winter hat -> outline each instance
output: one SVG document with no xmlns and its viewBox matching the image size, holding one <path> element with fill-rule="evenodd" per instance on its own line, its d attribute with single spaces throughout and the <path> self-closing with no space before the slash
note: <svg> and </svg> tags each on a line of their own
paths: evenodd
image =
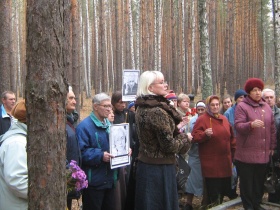
<svg viewBox="0 0 280 210">
<path fill-rule="evenodd" d="M 206 108 L 206 106 L 204 102 L 200 101 L 196 104 L 196 107 L 202 107 Z"/>
<path fill-rule="evenodd" d="M 249 78 L 246 82 L 244 87 L 245 91 L 249 94 L 251 90 L 255 88 L 256 87 L 260 88 L 262 91 L 264 87 L 264 84 L 262 80 L 258 78 Z"/>
<path fill-rule="evenodd" d="M 242 89 L 240 89 L 236 91 L 234 97 L 235 102 L 240 96 L 245 96 L 248 94 Z"/>
<path fill-rule="evenodd" d="M 19 121 L 23 123 L 26 123 L 26 109 L 25 100 L 22 100 L 17 103 L 16 104 L 13 108 L 11 112 L 11 115 Z"/>
<path fill-rule="evenodd" d="M 129 103 L 128 108 L 129 109 L 134 106 L 135 106 L 135 102 L 133 101 Z"/>
<path fill-rule="evenodd" d="M 177 97 L 175 93 L 168 93 L 170 94 L 166 95 L 166 99 L 170 100 L 175 99 L 177 99 Z"/>
</svg>

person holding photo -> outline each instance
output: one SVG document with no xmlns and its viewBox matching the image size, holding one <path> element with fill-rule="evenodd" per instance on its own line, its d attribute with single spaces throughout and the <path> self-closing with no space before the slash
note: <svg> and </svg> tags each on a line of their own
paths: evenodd
<svg viewBox="0 0 280 210">
<path fill-rule="evenodd" d="M 110 169 L 110 160 L 115 156 L 109 153 L 109 133 L 110 123 L 107 118 L 112 110 L 111 99 L 106 93 L 99 93 L 94 96 L 92 100 L 92 111 L 89 116 L 84 119 L 76 128 L 76 132 L 82 156 L 82 168 L 85 172 L 88 178 L 88 188 L 84 189 L 82 197 L 83 205 L 83 210 L 90 210 L 94 209 L 98 210 L 105 209 L 115 209 L 114 190 L 117 179 L 117 169 Z"/>
</svg>

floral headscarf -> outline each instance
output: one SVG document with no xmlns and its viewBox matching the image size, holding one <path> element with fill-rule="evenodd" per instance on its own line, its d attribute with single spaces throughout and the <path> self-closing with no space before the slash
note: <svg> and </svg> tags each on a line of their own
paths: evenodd
<svg viewBox="0 0 280 210">
<path fill-rule="evenodd" d="M 207 98 L 205 102 L 206 106 L 206 112 L 211 116 L 216 117 L 214 118 L 219 118 L 219 113 L 217 114 L 212 113 L 210 110 L 210 104 L 213 99 L 217 99 L 220 103 L 220 98 L 216 95 L 212 95 L 208 97 Z"/>
</svg>

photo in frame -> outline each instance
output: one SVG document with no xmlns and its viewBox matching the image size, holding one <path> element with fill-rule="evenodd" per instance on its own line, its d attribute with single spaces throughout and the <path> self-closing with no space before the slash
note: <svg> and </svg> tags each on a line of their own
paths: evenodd
<svg viewBox="0 0 280 210">
<path fill-rule="evenodd" d="M 111 169 L 112 169 L 124 166 L 130 164 L 131 159 L 129 155 L 130 144 L 129 133 L 129 125 L 128 123 L 125 123 L 121 124 L 115 124 L 111 125 L 110 130 L 109 140 L 110 146 L 110 154 L 114 155 L 115 157 L 110 159 Z"/>
<path fill-rule="evenodd" d="M 124 71 L 123 69 L 122 86 L 122 101 L 134 101 L 136 97 L 138 86 L 139 78 L 140 74 L 140 70 L 133 70 L 125 69 Z"/>
</svg>

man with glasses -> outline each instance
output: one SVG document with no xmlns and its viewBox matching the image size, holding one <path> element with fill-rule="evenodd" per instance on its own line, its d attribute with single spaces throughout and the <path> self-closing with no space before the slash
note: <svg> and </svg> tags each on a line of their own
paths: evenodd
<svg viewBox="0 0 280 210">
<path fill-rule="evenodd" d="M 82 156 L 82 168 L 86 173 L 88 181 L 88 188 L 84 189 L 82 198 L 83 202 L 83 210 L 100 209 L 114 209 L 114 186 L 117 176 L 117 171 L 110 168 L 110 159 L 114 157 L 113 155 L 109 153 L 109 129 L 110 123 L 107 118 L 112 110 L 111 99 L 106 93 L 99 93 L 92 98 L 92 108 L 93 110 L 87 118 L 80 122 L 76 129 L 76 132 Z"/>
<path fill-rule="evenodd" d="M 0 135 L 2 135 L 10 128 L 12 119 L 11 116 L 11 111 L 15 104 L 16 100 L 15 94 L 11 91 L 6 91 L 4 92 L 3 92 L 1 97 L 2 103 L 0 110 Z"/>
<path fill-rule="evenodd" d="M 276 130 L 277 149 L 275 151 L 272 157 L 273 157 L 273 159 L 274 169 L 278 177 L 280 177 L 280 167 L 279 169 L 280 156 L 278 151 L 280 150 L 280 130 L 279 132 L 280 124 L 280 109 L 276 106 L 276 102 L 275 91 L 271 89 L 267 88 L 262 91 L 262 97 L 271 108 L 273 113 L 275 122 Z M 276 203 L 280 203 L 280 189 L 278 188 L 276 188 L 275 193 L 269 193 L 268 196 L 268 201 L 271 202 Z M 268 168 L 271 170 L 272 170 L 272 168 Z M 274 167 L 277 166 L 279 167 Z"/>
</svg>

